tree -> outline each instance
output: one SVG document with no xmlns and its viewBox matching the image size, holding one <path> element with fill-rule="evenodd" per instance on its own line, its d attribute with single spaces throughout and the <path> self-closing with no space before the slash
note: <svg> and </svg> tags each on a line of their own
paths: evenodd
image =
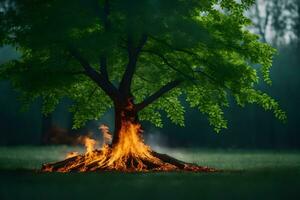
<svg viewBox="0 0 300 200">
<path fill-rule="evenodd" d="M 299 52 L 300 47 L 299 49 L 300 45 L 300 1 L 298 0 L 296 0 L 297 10 L 296 18 L 296 22 L 294 27 L 294 31 L 297 37 L 297 48 Z"/>
<path fill-rule="evenodd" d="M 18 90 L 22 92 L 23 100 L 26 105 L 39 96 L 44 100 L 44 114 L 52 112 L 62 97 L 73 99 L 74 103 L 70 109 L 74 114 L 74 128 L 80 127 L 88 120 L 97 119 L 108 109 L 113 107 L 115 111 L 115 129 L 111 146 L 114 150 L 127 135 L 121 133 L 130 131 L 133 125 L 138 125 L 140 120 L 147 120 L 158 126 L 162 126 L 161 111 L 165 112 L 173 123 L 184 126 L 184 112 L 183 99 L 192 107 L 207 115 L 209 122 L 217 132 L 226 127 L 227 123 L 223 116 L 223 109 L 229 106 L 228 98 L 234 98 L 238 105 L 243 106 L 247 103 L 255 103 L 267 110 L 272 110 L 277 118 L 285 120 L 286 116 L 275 100 L 255 87 L 259 81 L 258 66 L 265 82 L 271 84 L 269 72 L 275 50 L 267 44 L 258 41 L 258 36 L 245 29 L 252 22 L 242 14 L 252 5 L 253 0 L 245 0 L 240 3 L 232 0 L 213 1 L 209 0 L 192 0 L 188 1 L 174 0 L 157 1 L 153 0 L 90 0 L 86 1 L 32 0 L 15 0 L 10 8 L 1 12 L 1 44 L 10 44 L 17 46 L 22 55 L 22 60 L 16 60 L 1 68 L 1 77 L 10 80 Z M 163 160 L 162 156 L 155 155 Z"/>
<path fill-rule="evenodd" d="M 298 9 L 297 0 L 256 0 L 255 6 L 251 9 L 249 13 L 253 21 L 254 28 L 257 33 L 261 35 L 261 39 L 263 42 L 267 42 L 277 46 L 285 45 L 293 42 L 297 38 L 297 34 L 294 29 L 297 23 L 297 16 Z"/>
</svg>

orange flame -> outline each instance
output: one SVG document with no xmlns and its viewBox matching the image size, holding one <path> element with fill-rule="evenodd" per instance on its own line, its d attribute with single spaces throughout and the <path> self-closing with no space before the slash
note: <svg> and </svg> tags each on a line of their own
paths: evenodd
<svg viewBox="0 0 300 200">
<path fill-rule="evenodd" d="M 141 137 L 141 130 L 139 124 L 127 123 L 123 123 L 120 133 L 120 138 L 117 144 L 112 150 L 111 156 L 107 164 L 109 168 L 118 170 L 127 169 L 129 170 L 134 169 L 140 171 L 148 167 L 144 164 L 142 160 L 150 160 L 155 163 L 159 164 L 160 160 L 152 156 L 150 147 L 144 144 L 144 142 Z M 129 160 L 131 162 L 129 165 L 125 162 Z"/>
<path fill-rule="evenodd" d="M 103 134 L 103 145 L 101 149 L 95 149 L 97 141 L 86 136 L 80 139 L 85 143 L 86 150 L 86 154 L 79 155 L 73 152 L 67 156 L 66 160 L 58 163 L 57 165 L 53 164 L 44 165 L 43 171 L 56 171 L 60 172 L 79 171 L 113 170 L 124 171 L 147 171 L 151 170 L 164 171 L 170 171 L 182 169 L 193 171 L 204 170 L 198 166 L 185 164 L 182 164 L 181 169 L 176 165 L 170 164 L 173 162 L 168 162 L 161 160 L 162 159 L 153 155 L 155 155 L 151 148 L 145 144 L 141 136 L 142 131 L 140 125 L 129 121 L 123 121 L 119 135 L 119 141 L 113 146 L 109 145 L 112 137 L 107 126 L 103 125 L 99 127 Z"/>
<path fill-rule="evenodd" d="M 88 154 L 92 153 L 95 149 L 96 144 L 97 144 L 96 140 L 92 139 L 88 137 L 85 137 L 84 140 L 84 144 L 86 148 L 86 154 Z"/>
</svg>

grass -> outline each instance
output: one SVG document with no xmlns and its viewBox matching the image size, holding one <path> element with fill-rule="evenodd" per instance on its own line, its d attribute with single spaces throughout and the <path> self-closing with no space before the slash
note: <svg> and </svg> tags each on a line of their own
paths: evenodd
<svg viewBox="0 0 300 200">
<path fill-rule="evenodd" d="M 77 199 L 182 199 L 300 199 L 300 152 L 295 151 L 293 152 L 283 151 L 279 152 L 271 151 L 206 150 L 168 149 L 157 149 L 159 152 L 168 153 L 176 158 L 202 165 L 224 169 L 224 172 L 212 173 L 137 173 L 126 174 L 113 172 L 97 173 L 70 173 L 66 174 L 56 173 L 41 173 L 35 170 L 40 168 L 41 164 L 47 162 L 56 161 L 62 159 L 67 152 L 74 150 L 69 147 L 0 147 L 0 199 Z M 75 149 L 79 151 L 82 149 Z"/>
</svg>

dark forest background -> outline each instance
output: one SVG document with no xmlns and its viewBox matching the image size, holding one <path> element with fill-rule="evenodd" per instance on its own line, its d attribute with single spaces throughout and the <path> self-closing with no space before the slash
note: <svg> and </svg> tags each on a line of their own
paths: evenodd
<svg viewBox="0 0 300 200">
<path fill-rule="evenodd" d="M 163 129 L 158 129 L 147 123 L 144 124 L 145 134 L 146 141 L 152 145 L 178 147 L 222 148 L 273 149 L 300 149 L 300 132 L 299 128 L 300 98 L 300 41 L 298 36 L 300 35 L 300 16 L 299 12 L 300 0 L 257 0 L 256 4 L 247 14 L 254 22 L 252 30 L 261 35 L 261 40 L 269 43 L 278 49 L 278 54 L 274 57 L 274 61 L 271 75 L 273 82 L 271 87 L 261 84 L 259 87 L 270 94 L 278 100 L 283 108 L 288 113 L 288 122 L 284 124 L 278 121 L 272 114 L 261 109 L 253 105 L 248 105 L 244 108 L 238 107 L 233 104 L 225 113 L 229 122 L 229 128 L 216 134 L 210 126 L 205 116 L 196 111 L 191 110 L 187 107 L 186 114 L 186 127 L 178 127 L 166 119 Z M 68 111 L 67 106 L 71 103 L 68 99 L 64 99 L 53 114 L 46 116 L 41 115 L 41 103 L 37 101 L 25 112 L 20 111 L 21 105 L 18 99 L 18 93 L 13 90 L 9 82 L 5 81 L 0 82 L 0 145 L 38 145 L 51 143 L 50 135 L 56 132 L 63 135 L 74 136 L 78 134 L 85 134 L 89 132 L 99 132 L 98 127 L 101 123 L 105 123 L 113 128 L 113 112 L 109 111 L 104 117 L 98 121 L 91 121 L 85 127 L 80 130 L 72 130 L 72 116 Z M 21 56 L 10 46 L 5 46 L 0 48 L 0 64 Z"/>
</svg>

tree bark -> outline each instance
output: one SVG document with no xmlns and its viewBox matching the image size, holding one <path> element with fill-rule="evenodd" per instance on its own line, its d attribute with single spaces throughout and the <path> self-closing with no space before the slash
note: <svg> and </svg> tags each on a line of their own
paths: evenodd
<svg viewBox="0 0 300 200">
<path fill-rule="evenodd" d="M 115 126 L 113 138 L 112 142 L 112 146 L 113 146 L 118 143 L 119 139 L 120 132 L 122 127 L 122 123 L 127 122 L 133 123 L 134 124 L 139 122 L 138 119 L 137 110 L 136 112 L 135 106 L 132 101 L 132 99 L 128 99 L 126 103 L 115 103 L 114 107 L 115 109 Z"/>
</svg>

